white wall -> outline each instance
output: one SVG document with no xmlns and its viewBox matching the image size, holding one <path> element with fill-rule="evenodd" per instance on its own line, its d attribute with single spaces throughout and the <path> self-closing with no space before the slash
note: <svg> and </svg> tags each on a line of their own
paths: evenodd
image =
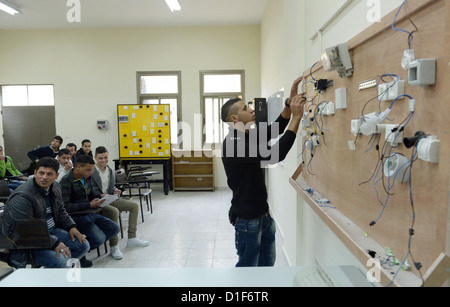
<svg viewBox="0 0 450 307">
<path fill-rule="evenodd" d="M 208 70 L 245 69 L 246 79 L 246 97 L 260 97 L 260 26 L 244 26 L 242 27 L 196 27 L 97 29 L 63 30 L 0 31 L 0 84 L 55 84 L 56 132 L 64 138 L 64 143 L 73 142 L 80 145 L 82 140 L 86 138 L 91 139 L 93 147 L 103 145 L 109 148 L 111 159 L 118 159 L 117 113 L 116 104 L 137 104 L 136 71 L 162 71 L 173 70 L 182 71 L 182 120 L 194 127 L 194 115 L 200 113 L 200 101 L 199 70 Z M 216 185 L 227 186 L 221 161 L 216 162 Z M 108 131 L 101 132 L 96 129 L 96 119 L 108 119 L 111 127 Z"/>
<path fill-rule="evenodd" d="M 290 88 L 293 81 L 313 64 L 320 59 L 320 53 L 323 49 L 349 40 L 372 24 L 367 19 L 367 14 L 372 7 L 367 6 L 368 1 L 354 0 L 324 29 L 321 36 L 310 41 L 310 37 L 347 1 L 343 0 L 269 0 L 261 27 L 261 88 L 263 96 L 269 96 L 284 86 L 285 90 L 285 96 L 289 95 Z M 337 237 L 292 188 L 288 181 L 302 160 L 296 158 L 301 152 L 301 143 L 298 135 L 297 143 L 291 151 L 284 164 L 269 170 L 268 181 L 269 201 L 272 211 L 280 230 L 284 246 L 284 251 L 291 265 L 313 265 L 315 258 L 324 264 L 352 264 L 362 266 L 359 262 Z M 392 11 L 401 4 L 403 0 L 380 0 L 380 18 Z"/>
<path fill-rule="evenodd" d="M 261 67 L 262 75 L 261 79 L 263 96 L 267 97 L 284 87 L 286 98 L 289 93 L 293 81 L 303 73 L 304 63 L 304 31 L 302 2 L 293 0 L 272 0 L 268 2 L 261 30 Z M 278 224 L 284 244 L 283 247 L 289 262 L 295 264 L 296 251 L 299 238 L 297 229 L 297 193 L 290 187 L 288 179 L 291 177 L 297 166 L 297 157 L 296 147 L 294 147 L 283 164 L 279 164 L 276 168 L 269 169 L 267 183 L 271 211 Z"/>
</svg>

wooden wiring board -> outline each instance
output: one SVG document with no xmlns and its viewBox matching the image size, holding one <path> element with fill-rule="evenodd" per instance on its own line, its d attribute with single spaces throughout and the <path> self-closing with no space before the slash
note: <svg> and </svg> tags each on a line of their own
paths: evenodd
<svg viewBox="0 0 450 307">
<path fill-rule="evenodd" d="M 317 105 L 325 101 L 336 102 L 336 89 L 345 88 L 347 93 L 347 109 L 335 109 L 335 115 L 316 117 L 317 124 L 312 123 L 304 142 L 311 138 L 311 132 L 319 135 L 319 144 L 311 158 L 311 151 L 305 149 L 299 163 L 304 162 L 302 175 L 307 185 L 329 200 L 335 208 L 381 246 L 391 248 L 397 259 L 401 262 L 407 254 L 412 224 L 415 217 L 410 253 L 414 256 L 414 261 L 422 264 L 422 275 L 430 268 L 441 253 L 449 253 L 449 181 L 450 167 L 448 163 L 450 144 L 448 113 L 450 109 L 450 41 L 448 31 L 450 27 L 450 2 L 443 0 L 408 0 L 406 6 L 410 17 L 419 30 L 413 34 L 412 46 L 417 58 L 435 58 L 437 62 L 436 84 L 427 88 L 408 86 L 408 72 L 400 67 L 404 50 L 408 49 L 408 34 L 390 29 L 397 9 L 347 43 L 354 68 L 353 76 L 341 79 L 336 72 L 324 72 L 320 62 L 304 73 L 305 81 L 304 88 L 311 100 L 311 118 Z M 403 144 L 391 149 L 389 143 L 385 143 L 385 132 L 379 135 L 380 139 L 362 135 L 356 137 L 351 132 L 351 121 L 373 112 L 387 110 L 393 100 L 378 102 L 376 87 L 360 90 L 358 85 L 364 81 L 380 78 L 384 74 L 394 74 L 406 81 L 405 92 L 416 100 L 415 112 L 404 129 L 404 137 L 412 137 L 418 130 L 437 137 L 440 141 L 440 163 L 431 163 L 416 159 L 411 170 L 411 189 L 413 197 L 411 202 L 409 183 L 385 178 L 380 181 L 384 167 L 378 168 L 381 154 L 404 156 L 410 161 L 414 149 L 407 149 Z M 405 124 L 410 114 L 408 97 L 396 101 L 385 124 Z M 396 27 L 410 31 L 415 30 L 403 9 L 397 17 Z M 311 78 L 333 80 L 333 85 L 319 94 L 315 90 Z M 409 256 L 408 261 L 413 273 L 420 276 Z M 349 141 L 355 141 L 356 150 L 350 150 Z M 393 81 L 392 77 L 384 77 L 385 82 Z M 369 225 L 377 219 L 375 226 Z"/>
</svg>

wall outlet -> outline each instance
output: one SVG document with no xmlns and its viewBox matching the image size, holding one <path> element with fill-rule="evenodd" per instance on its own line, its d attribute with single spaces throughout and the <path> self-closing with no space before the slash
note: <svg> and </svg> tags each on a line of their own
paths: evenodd
<svg viewBox="0 0 450 307">
<path fill-rule="evenodd" d="M 385 132 L 385 140 L 388 142 L 392 143 L 392 145 L 397 145 L 403 142 L 403 131 L 400 131 L 400 126 L 396 125 L 386 125 Z M 396 131 L 392 131 L 395 129 L 396 129 Z"/>
<path fill-rule="evenodd" d="M 405 94 L 405 87 L 406 81 L 402 80 L 398 80 L 400 81 L 394 81 L 390 83 L 386 83 L 378 85 L 378 91 L 379 99 L 382 101 L 390 101 L 394 100 L 398 97 Z M 401 97 L 398 99 L 402 99 L 405 97 Z"/>
</svg>

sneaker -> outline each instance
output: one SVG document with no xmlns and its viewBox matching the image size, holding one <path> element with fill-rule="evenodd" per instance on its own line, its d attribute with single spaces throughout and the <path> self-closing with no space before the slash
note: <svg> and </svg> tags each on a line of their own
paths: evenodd
<svg viewBox="0 0 450 307">
<path fill-rule="evenodd" d="M 132 238 L 127 240 L 127 247 L 144 247 L 149 245 L 149 242 L 147 241 L 141 240 L 137 238 Z"/>
<path fill-rule="evenodd" d="M 118 246 L 116 245 L 117 246 L 112 246 L 111 249 L 110 254 L 114 260 L 119 260 L 123 258 L 123 255 L 120 250 Z"/>
<path fill-rule="evenodd" d="M 92 261 L 87 260 L 85 256 L 84 256 L 79 260 L 80 262 L 80 264 L 82 268 L 85 268 L 92 267 L 93 264 Z"/>
</svg>

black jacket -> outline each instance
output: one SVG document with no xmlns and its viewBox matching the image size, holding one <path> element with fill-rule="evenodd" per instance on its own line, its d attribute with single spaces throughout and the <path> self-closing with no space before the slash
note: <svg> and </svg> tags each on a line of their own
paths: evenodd
<svg viewBox="0 0 450 307">
<path fill-rule="evenodd" d="M 37 159 L 40 159 L 44 157 L 50 157 L 54 158 L 57 156 L 57 152 L 54 152 L 50 145 L 48 145 L 43 147 L 42 147 L 32 150 L 27 153 L 27 155 L 33 162 Z"/>
<path fill-rule="evenodd" d="M 283 133 L 290 121 L 281 116 L 277 119 L 278 129 L 273 125 L 268 127 L 260 126 L 257 133 L 253 130 L 247 133 L 235 129 L 231 127 L 228 134 L 223 143 L 222 159 L 227 177 L 229 186 L 233 193 L 232 204 L 230 213 L 237 217 L 244 219 L 256 219 L 268 212 L 269 207 L 267 201 L 267 192 L 262 164 L 275 164 L 284 160 L 295 141 L 296 137 L 295 133 L 289 130 L 285 133 L 276 144 L 271 147 L 268 144 L 270 140 L 277 137 Z"/>
<path fill-rule="evenodd" d="M 34 178 L 27 181 L 15 190 L 6 203 L 4 212 L 1 221 L 0 233 L 3 235 L 8 235 L 12 233 L 18 220 L 26 220 L 35 219 L 46 220 L 46 210 L 45 193 L 35 182 Z M 50 188 L 50 195 L 52 203 L 52 212 L 55 223 L 55 227 L 68 231 L 77 225 L 68 214 L 62 201 L 62 193 L 60 185 L 55 181 Z M 15 267 L 22 268 L 26 266 L 27 262 L 28 250 L 10 250 L 10 257 Z M 50 239 L 53 250 L 60 242 L 57 237 L 50 235 Z"/>
<path fill-rule="evenodd" d="M 73 212 L 82 211 L 90 209 L 90 201 L 96 198 L 101 198 L 100 194 L 97 194 L 94 189 L 93 184 L 92 177 L 86 178 L 87 190 L 83 185 L 80 179 L 76 179 L 73 173 L 73 168 L 60 182 L 62 190 L 62 198 L 64 202 L 67 212 Z"/>
</svg>

